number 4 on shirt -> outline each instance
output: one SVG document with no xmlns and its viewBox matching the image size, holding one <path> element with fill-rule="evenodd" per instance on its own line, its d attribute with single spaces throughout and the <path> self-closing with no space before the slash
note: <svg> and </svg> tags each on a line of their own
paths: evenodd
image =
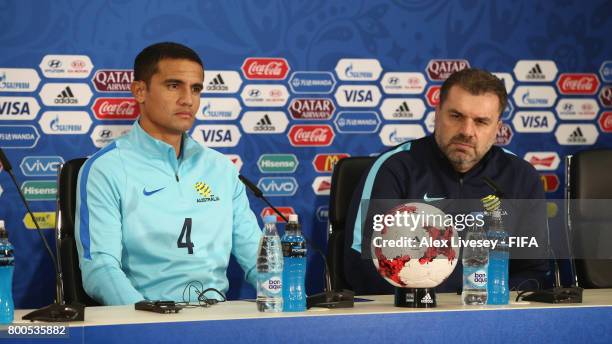
<svg viewBox="0 0 612 344">
<path fill-rule="evenodd" d="M 188 250 L 188 254 L 193 254 L 193 249 L 194 245 L 192 241 L 191 242 L 191 237 L 192 219 L 190 218 L 185 218 L 185 222 L 184 223 L 179 237 L 177 241 L 177 247 L 180 248 L 187 248 Z M 184 242 L 182 241 L 185 240 Z"/>
</svg>

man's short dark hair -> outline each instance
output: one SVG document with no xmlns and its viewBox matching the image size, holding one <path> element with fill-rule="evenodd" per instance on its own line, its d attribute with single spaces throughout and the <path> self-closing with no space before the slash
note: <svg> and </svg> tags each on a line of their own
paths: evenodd
<svg viewBox="0 0 612 344">
<path fill-rule="evenodd" d="M 504 82 L 492 74 L 486 71 L 474 68 L 467 68 L 452 74 L 443 84 L 440 90 L 440 108 L 445 101 L 452 86 L 456 85 L 474 95 L 480 95 L 484 93 L 493 93 L 498 97 L 500 105 L 500 118 L 507 104 L 507 93 L 505 87 Z"/>
<path fill-rule="evenodd" d="M 142 50 L 136 57 L 134 63 L 134 80 L 144 81 L 149 85 L 152 75 L 156 73 L 159 61 L 166 59 L 185 59 L 199 64 L 203 69 L 203 64 L 197 53 L 189 47 L 178 43 L 170 42 L 161 42 L 149 46 Z"/>
</svg>

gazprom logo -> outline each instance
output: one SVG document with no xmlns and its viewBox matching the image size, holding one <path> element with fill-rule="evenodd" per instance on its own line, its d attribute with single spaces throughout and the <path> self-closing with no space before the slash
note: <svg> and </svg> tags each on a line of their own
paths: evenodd
<svg viewBox="0 0 612 344">
<path fill-rule="evenodd" d="M 265 196 L 293 196 L 296 192 L 298 188 L 298 184 L 295 178 L 291 177 L 264 177 L 259 180 L 257 184 L 258 188 L 260 188 Z"/>
<path fill-rule="evenodd" d="M 64 159 L 59 156 L 25 156 L 20 164 L 20 168 L 23 174 L 23 175 L 33 177 L 56 177 L 60 167 L 64 163 Z"/>
</svg>

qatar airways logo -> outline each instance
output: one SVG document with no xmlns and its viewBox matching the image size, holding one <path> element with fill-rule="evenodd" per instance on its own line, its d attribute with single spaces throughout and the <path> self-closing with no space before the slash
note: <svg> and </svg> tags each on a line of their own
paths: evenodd
<svg viewBox="0 0 612 344">
<path fill-rule="evenodd" d="M 285 58 L 247 58 L 242 65 L 242 71 L 246 78 L 252 80 L 281 80 L 285 79 L 290 69 L 290 68 Z"/>
<path fill-rule="evenodd" d="M 438 59 L 440 60 L 433 59 L 428 63 L 426 71 L 430 80 L 435 81 L 443 81 L 447 79 L 450 75 L 456 72 L 470 67 L 469 61 L 462 59 Z"/>
<path fill-rule="evenodd" d="M 134 74 L 133 70 L 108 70 L 98 70 L 95 74 L 92 80 L 95 88 L 99 92 L 130 92 L 130 87 L 134 79 Z"/>
</svg>

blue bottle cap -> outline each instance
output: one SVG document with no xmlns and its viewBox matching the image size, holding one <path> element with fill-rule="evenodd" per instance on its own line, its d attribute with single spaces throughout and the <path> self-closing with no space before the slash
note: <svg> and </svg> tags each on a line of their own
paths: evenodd
<svg viewBox="0 0 612 344">
<path fill-rule="evenodd" d="M 277 222 L 277 217 L 274 215 L 268 215 L 264 217 L 264 224 L 275 223 Z"/>
</svg>

